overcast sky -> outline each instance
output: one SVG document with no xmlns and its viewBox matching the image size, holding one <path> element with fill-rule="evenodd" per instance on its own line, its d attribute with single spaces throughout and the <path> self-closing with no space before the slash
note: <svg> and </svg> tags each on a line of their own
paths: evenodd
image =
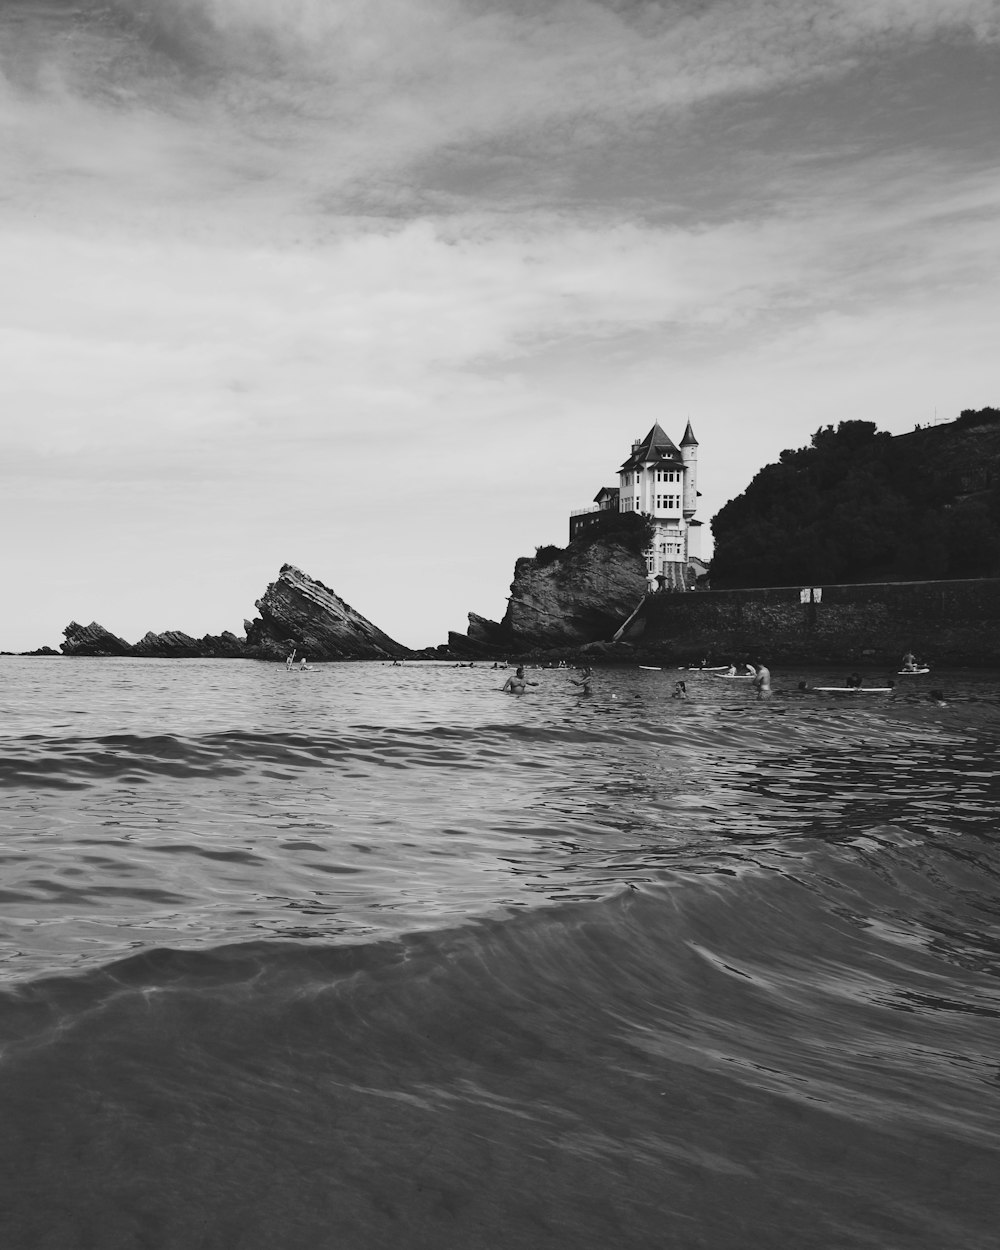
<svg viewBox="0 0 1000 1250">
<path fill-rule="evenodd" d="M 895 433 L 1000 400 L 998 335 L 1000 275 L 1000 5 L 985 0 L 0 0 L 0 650 L 59 644 L 66 623 L 97 621 L 133 642 L 148 630 L 237 631 L 283 562 L 296 563 L 405 645 L 436 645 L 471 612 L 501 617 L 516 557 L 566 539 L 568 511 L 586 505 L 656 420 L 678 442 L 689 418 L 700 441 L 701 520 L 706 521 L 764 465 L 826 423 L 864 417 Z"/>
</svg>

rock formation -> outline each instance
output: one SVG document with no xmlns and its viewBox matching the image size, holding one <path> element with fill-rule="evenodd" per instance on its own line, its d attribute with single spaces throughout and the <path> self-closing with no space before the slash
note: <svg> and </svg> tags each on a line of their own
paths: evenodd
<svg viewBox="0 0 1000 1250">
<path fill-rule="evenodd" d="M 150 658 L 241 658 L 248 655 L 247 643 L 228 630 L 217 636 L 207 635 L 198 640 L 181 631 L 168 631 L 158 634 L 150 631 L 131 648 L 130 654 Z"/>
<path fill-rule="evenodd" d="M 66 641 L 59 646 L 65 655 L 82 656 L 122 656 L 131 654 L 131 647 L 126 641 L 112 634 L 102 626 L 95 622 L 85 626 L 73 621 L 63 631 Z"/>
<path fill-rule="evenodd" d="M 95 622 L 85 627 L 74 621 L 63 631 L 66 640 L 60 647 L 65 656 L 131 656 L 143 658 L 227 658 L 284 659 L 292 647 L 312 660 L 406 658 L 416 654 L 393 640 L 338 597 L 332 590 L 287 563 L 256 605 L 261 617 L 245 622 L 246 640 L 228 631 L 198 639 L 182 631 L 149 632 L 133 646 Z M 59 654 L 44 648 L 34 654 Z"/>
<path fill-rule="evenodd" d="M 576 542 L 554 555 L 519 558 L 516 562 L 507 611 L 501 622 L 492 622 L 470 612 L 468 634 L 449 634 L 449 650 L 470 654 L 493 654 L 532 648 L 572 647 L 609 639 L 636 608 L 647 590 L 645 561 L 631 542 L 609 537 L 584 543 Z"/>
<path fill-rule="evenodd" d="M 255 605 L 260 613 L 260 618 L 246 623 L 248 649 L 254 655 L 267 659 L 283 658 L 292 648 L 314 660 L 404 658 L 412 654 L 408 649 L 389 637 L 347 604 L 329 588 L 290 565 L 282 565 L 277 581 L 271 584 Z"/>
</svg>

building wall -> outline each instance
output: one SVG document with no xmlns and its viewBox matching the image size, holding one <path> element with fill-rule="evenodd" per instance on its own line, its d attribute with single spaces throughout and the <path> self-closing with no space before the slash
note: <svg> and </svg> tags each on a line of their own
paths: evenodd
<svg viewBox="0 0 1000 1250">
<path fill-rule="evenodd" d="M 799 586 L 650 596 L 624 638 L 683 660 L 697 660 L 709 653 L 720 660 L 756 654 L 771 662 L 826 662 L 895 664 L 910 649 L 933 665 L 1000 666 L 1000 579 L 866 584 L 821 587 L 818 603 Z"/>
</svg>

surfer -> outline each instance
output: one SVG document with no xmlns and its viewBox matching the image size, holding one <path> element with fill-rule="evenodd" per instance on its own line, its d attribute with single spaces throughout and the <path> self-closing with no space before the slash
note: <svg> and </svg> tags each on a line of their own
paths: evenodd
<svg viewBox="0 0 1000 1250">
<path fill-rule="evenodd" d="M 300 671 L 305 671 L 307 668 L 307 659 L 304 654 L 301 658 L 299 663 L 300 667 Z"/>
<path fill-rule="evenodd" d="M 846 685 L 850 688 L 855 689 L 861 689 L 863 683 L 863 679 L 859 673 L 855 672 L 847 679 Z"/>
<path fill-rule="evenodd" d="M 524 675 L 524 667 L 518 666 L 514 675 L 509 677 L 502 688 L 502 691 L 517 695 L 524 695 L 526 686 L 538 686 L 537 682 L 527 681 Z"/>
<path fill-rule="evenodd" d="M 736 675 L 736 667 L 734 663 L 730 660 L 725 676 L 731 677 Z"/>
<path fill-rule="evenodd" d="M 295 659 L 296 650 L 294 647 L 286 659 L 286 670 L 291 670 Z"/>
<path fill-rule="evenodd" d="M 905 672 L 910 672 L 915 670 L 917 666 L 916 656 L 909 650 L 902 658 L 902 670 Z"/>
</svg>

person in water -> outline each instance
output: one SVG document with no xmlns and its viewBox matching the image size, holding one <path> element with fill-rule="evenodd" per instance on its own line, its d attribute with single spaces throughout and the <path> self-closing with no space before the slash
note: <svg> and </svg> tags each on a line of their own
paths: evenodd
<svg viewBox="0 0 1000 1250">
<path fill-rule="evenodd" d="M 571 677 L 570 679 L 573 684 L 581 688 L 581 694 L 591 694 L 592 669 L 588 666 L 584 666 L 581 672 L 579 680 Z"/>
<path fill-rule="evenodd" d="M 760 662 L 757 669 L 751 685 L 756 689 L 758 700 L 769 698 L 772 692 L 771 687 L 771 678 L 770 671 L 763 662 Z"/>
<path fill-rule="evenodd" d="M 856 689 L 862 689 L 863 680 L 860 674 L 854 671 L 847 680 L 846 684 L 849 688 Z"/>
<path fill-rule="evenodd" d="M 516 670 L 515 674 L 508 678 L 502 688 L 502 691 L 517 695 L 524 695 L 526 686 L 537 686 L 538 682 L 532 682 L 527 680 L 524 675 L 524 668 L 520 665 Z"/>
<path fill-rule="evenodd" d="M 671 697 L 675 699 L 687 700 L 689 698 L 685 681 L 679 680 L 675 682 L 673 693 Z"/>
</svg>

